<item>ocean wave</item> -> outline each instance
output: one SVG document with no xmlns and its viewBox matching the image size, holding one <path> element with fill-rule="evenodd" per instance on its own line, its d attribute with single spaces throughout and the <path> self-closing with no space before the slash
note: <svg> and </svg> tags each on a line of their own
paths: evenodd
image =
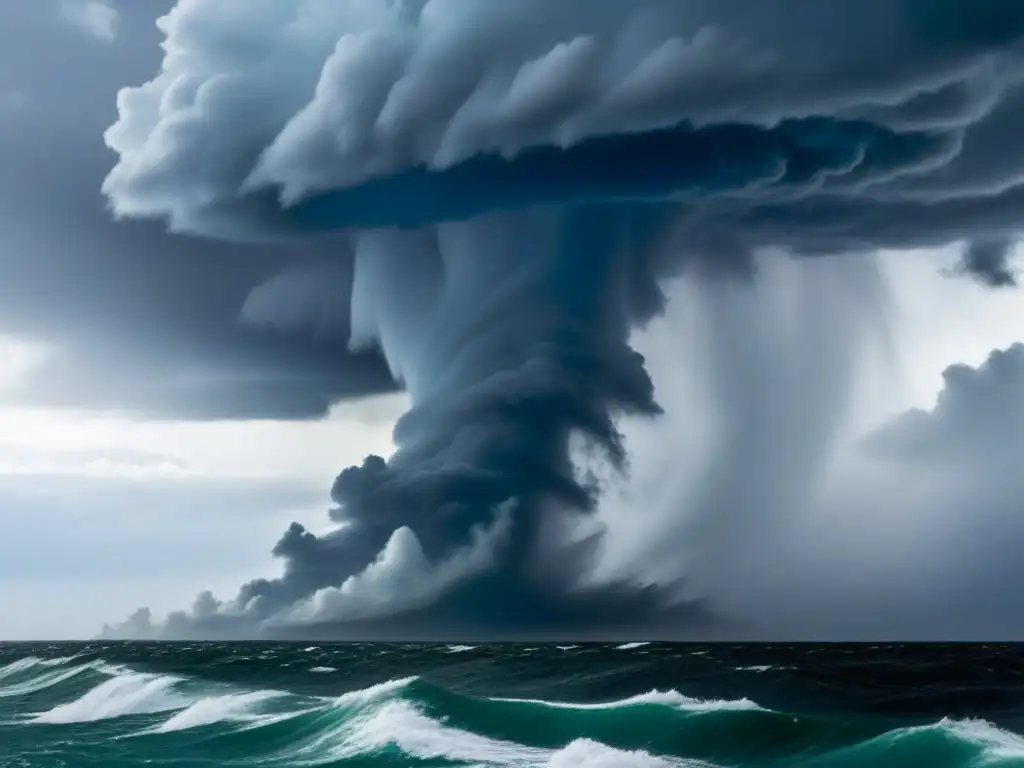
<svg viewBox="0 0 1024 768">
<path fill-rule="evenodd" d="M 81 665 L 35 675 L 0 690 L 0 697 L 28 696 L 88 673 L 97 675 L 100 679 L 90 688 L 71 699 L 56 704 L 46 711 L 31 713 L 25 721 L 33 725 L 68 725 L 102 721 L 134 716 L 174 713 L 167 721 L 140 733 L 169 733 L 217 723 L 235 723 L 248 724 L 295 714 L 310 709 L 313 703 L 323 705 L 322 701 L 305 698 L 305 706 L 261 712 L 257 711 L 258 706 L 276 699 L 295 699 L 292 695 L 278 691 L 227 691 L 221 686 L 186 677 L 141 672 L 96 660 Z M 8 677 L 18 672 L 53 668 L 24 659 Z"/>
<path fill-rule="evenodd" d="M 652 644 L 649 642 L 631 642 L 622 644 L 615 647 L 615 650 L 631 650 L 643 647 Z"/>
<path fill-rule="evenodd" d="M 454 697 L 486 707 L 489 700 L 463 697 L 414 677 L 391 680 L 341 695 L 330 701 L 290 701 L 291 708 L 266 707 L 277 699 L 286 699 L 291 695 L 275 691 L 237 692 L 191 699 L 179 689 L 183 678 L 124 671 L 69 703 L 62 704 L 34 718 L 34 724 L 67 725 L 134 715 L 175 712 L 163 722 L 133 734 L 137 738 L 159 734 L 171 734 L 200 727 L 240 725 L 246 730 L 276 725 L 286 720 L 296 720 L 295 733 L 301 736 L 270 761 L 276 763 L 315 765 L 391 751 L 419 760 L 444 760 L 481 765 L 525 768 L 591 766 L 655 768 L 696 764 L 669 757 L 660 757 L 639 749 L 620 749 L 591 738 L 572 739 L 557 747 L 538 746 L 507 739 L 496 738 L 446 723 L 446 716 L 429 711 L 447 698 Z M 657 704 L 657 697 L 637 697 Z M 612 709 L 615 704 L 593 705 Z M 554 701 L 552 707 L 566 706 Z M 616 704 L 629 706 L 629 701 Z"/>
<path fill-rule="evenodd" d="M 392 695 L 409 687 L 419 681 L 419 677 L 408 677 L 385 681 L 366 688 L 348 692 L 335 699 L 333 703 L 335 707 L 345 708 L 364 705 L 387 698 Z"/>
<path fill-rule="evenodd" d="M 827 719 L 764 710 L 751 700 L 700 700 L 675 690 L 655 691 L 607 702 L 581 703 L 539 699 L 464 696 L 416 677 L 389 680 L 331 698 L 304 697 L 273 690 L 210 692 L 201 695 L 201 681 L 141 672 L 93 662 L 58 671 L 65 676 L 87 668 L 111 676 L 75 699 L 36 715 L 30 723 L 52 725 L 79 724 L 136 715 L 173 714 L 132 734 L 137 738 L 215 726 L 247 732 L 295 721 L 276 733 L 285 744 L 272 763 L 318 765 L 361 756 L 395 754 L 414 759 L 522 768 L 604 768 L 652 768 L 736 764 L 775 745 L 780 757 L 819 753 L 828 763 L 845 755 L 859 764 L 876 764 L 882 755 L 895 755 L 911 764 L 929 755 L 937 738 L 974 753 L 974 765 L 996 766 L 1024 760 L 1024 739 L 981 720 L 944 720 L 931 725 L 877 732 L 852 729 Z M 4 668 L 7 678 L 47 670 L 32 680 L 51 679 L 54 669 L 25 660 Z M 715 713 L 719 724 L 710 726 L 703 716 Z"/>
<path fill-rule="evenodd" d="M 63 666 L 73 661 L 82 657 L 82 654 L 74 654 L 76 655 L 43 659 L 37 659 L 39 665 L 45 667 L 52 667 Z"/>
<path fill-rule="evenodd" d="M 445 648 L 448 653 L 462 653 L 474 650 L 479 646 L 465 645 L 450 645 Z"/>
<path fill-rule="evenodd" d="M 751 760 L 774 758 L 793 765 L 899 765 L 932 764 L 942 748 L 959 750 L 964 761 L 949 764 L 994 767 L 1018 765 L 1024 756 L 1024 738 L 980 720 L 943 720 L 932 725 L 875 732 L 827 718 L 776 712 L 731 702 L 702 702 L 675 692 L 657 692 L 601 704 L 571 704 L 538 700 L 472 699 L 416 678 L 402 678 L 345 694 L 332 702 L 286 715 L 270 715 L 259 709 L 267 700 L 266 693 L 224 697 L 187 708 L 156 730 L 166 733 L 202 725 L 231 722 L 261 728 L 289 719 L 296 722 L 278 733 L 287 744 L 274 755 L 262 755 L 268 764 L 319 766 L 342 760 L 379 759 L 382 764 L 404 764 L 404 760 L 439 761 L 497 768 L 687 768 L 746 764 Z M 640 726 L 651 717 L 624 721 L 627 713 L 644 706 L 685 718 L 674 723 L 654 718 L 646 729 Z M 692 716 L 698 712 L 715 712 L 719 724 L 710 728 Z M 487 707 L 500 702 L 521 707 L 519 714 L 489 711 Z M 562 719 L 561 710 L 568 718 L 591 712 L 602 720 L 585 721 Z M 472 723 L 461 716 L 456 701 L 480 718 Z M 548 728 L 537 727 L 541 716 L 548 718 Z M 522 718 L 518 734 L 509 722 Z"/>
<path fill-rule="evenodd" d="M 588 739 L 578 739 L 552 754 L 545 764 L 545 768 L 666 768 L 684 765 L 688 768 L 699 768 L 710 764 L 699 761 L 655 756 L 641 750 L 622 751 Z"/>
<path fill-rule="evenodd" d="M 61 663 L 44 664 L 38 659 L 21 659 L 0 668 L 0 691 L 48 688 L 46 710 L 0 724 L 1 741 L 18 728 L 40 728 L 20 736 L 22 743 L 71 744 L 80 737 L 91 750 L 107 744 L 108 756 L 133 755 L 127 764 L 170 760 L 192 765 L 324 766 L 346 761 L 361 765 L 457 765 L 493 768 L 683 768 L 777 764 L 797 767 L 939 765 L 961 768 L 1007 768 L 1024 765 L 1024 738 L 986 721 L 949 719 L 901 728 L 888 721 L 775 711 L 744 698 L 718 700 L 693 698 L 678 690 L 655 690 L 609 701 L 583 703 L 544 698 L 509 698 L 469 695 L 418 676 L 396 678 L 340 694 L 323 695 L 321 690 L 348 679 L 342 674 L 312 684 L 316 695 L 217 682 L 192 676 L 157 674 L 92 659 L 66 657 Z M 114 757 L 87 758 L 70 753 L 61 757 L 65 764 L 115 764 Z M 60 676 L 77 681 L 63 688 L 53 681 Z M 23 707 L 42 700 L 29 697 Z"/>
<path fill-rule="evenodd" d="M 191 703 L 174 689 L 182 678 L 165 675 L 124 672 L 96 686 L 74 701 L 58 705 L 45 712 L 36 715 L 32 722 L 40 724 L 63 724 L 91 722 L 139 714 L 150 714 L 184 708 Z"/>
<path fill-rule="evenodd" d="M 278 698 L 283 698 L 286 694 L 270 691 L 258 691 L 246 693 L 235 693 L 201 698 L 175 714 L 163 723 L 152 730 L 153 733 L 169 733 L 222 723 L 249 723 L 278 722 L 281 717 L 298 713 L 267 713 L 258 710 L 261 705 Z"/>
<path fill-rule="evenodd" d="M 887 765 L 910 765 L 933 764 L 943 755 L 947 764 L 958 764 L 975 768 L 1018 767 L 1024 764 L 1024 737 L 983 720 L 945 718 L 933 724 L 894 729 L 832 752 L 829 757 L 837 763 L 845 760 L 851 763 L 870 765 L 880 762 L 880 757 L 884 756 Z"/>
<path fill-rule="evenodd" d="M 534 768 L 656 768 L 698 765 L 694 761 L 655 756 L 641 750 L 625 751 L 587 739 L 575 740 L 557 750 L 492 738 L 454 727 L 427 715 L 412 703 L 398 700 L 385 702 L 296 748 L 289 756 L 293 761 L 312 766 L 372 755 L 384 756 L 390 751 L 419 760 L 444 760 L 462 764 L 499 767 Z"/>
<path fill-rule="evenodd" d="M 386 702 L 366 716 L 355 719 L 338 734 L 341 738 L 332 757 L 351 757 L 361 754 L 377 752 L 392 745 L 405 754 L 422 760 L 445 759 L 463 762 L 508 765 L 535 762 L 546 756 L 544 750 L 509 742 L 495 740 L 467 731 L 450 727 L 424 714 L 413 704 L 403 701 Z"/>
<path fill-rule="evenodd" d="M 660 691 L 656 690 L 616 700 L 603 702 L 574 702 L 540 699 L 497 697 L 479 698 L 464 696 L 414 676 L 386 681 L 365 688 L 346 693 L 334 701 L 336 706 L 360 705 L 388 698 L 397 694 L 404 694 L 407 698 L 430 705 L 437 703 L 442 707 L 451 705 L 457 700 L 478 708 L 493 703 L 582 711 L 615 710 L 641 706 L 661 706 L 692 713 L 729 710 L 766 711 L 755 702 L 745 698 L 733 700 L 705 700 L 687 696 L 675 690 Z"/>
<path fill-rule="evenodd" d="M 749 699 L 727 700 L 702 700 L 686 696 L 675 690 L 661 691 L 653 690 L 647 693 L 641 694 L 614 701 L 593 703 L 580 703 L 553 701 L 538 699 L 494 698 L 490 700 L 511 703 L 528 704 L 560 709 L 583 710 L 608 710 L 645 705 L 661 705 L 689 711 L 744 710 L 759 710 L 763 708 Z"/>
<path fill-rule="evenodd" d="M 0 668 L 0 699 L 5 699 L 25 696 L 45 690 L 92 671 L 100 671 L 107 667 L 102 661 L 95 661 L 67 668 L 65 665 L 69 663 L 72 657 L 66 657 L 58 659 L 42 659 L 34 657 L 26 657 Z"/>
<path fill-rule="evenodd" d="M 308 670 L 312 673 L 321 674 L 328 674 L 333 673 L 338 671 L 337 668 L 328 666 L 316 666 L 318 667 L 313 667 Z"/>
<path fill-rule="evenodd" d="M 34 657 L 27 657 L 12 662 L 0 668 L 0 680 L 16 675 L 37 666 L 41 665 L 44 660 Z"/>
<path fill-rule="evenodd" d="M 1024 762 L 1024 736 L 1002 729 L 987 721 L 978 719 L 962 720 L 945 719 L 938 725 L 958 737 L 974 744 L 982 749 L 984 758 L 987 762 L 1009 760 Z"/>
</svg>

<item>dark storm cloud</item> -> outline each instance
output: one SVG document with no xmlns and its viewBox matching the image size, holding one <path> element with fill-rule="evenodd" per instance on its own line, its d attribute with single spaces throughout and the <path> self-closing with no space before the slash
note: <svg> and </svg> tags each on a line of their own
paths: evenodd
<svg viewBox="0 0 1024 768">
<path fill-rule="evenodd" d="M 18 94 L 18 99 L 0 99 L 0 229 L 0 332 L 36 341 L 50 349 L 46 364 L 17 391 L 5 392 L 6 399 L 29 404 L 122 410 L 163 418 L 314 418 L 324 414 L 332 400 L 395 388 L 386 367 L 375 353 L 348 355 L 345 342 L 351 258 L 343 246 L 246 248 L 193 238 L 169 236 L 158 222 L 113 222 L 98 188 L 115 157 L 102 144 L 102 131 L 116 116 L 115 95 L 126 79 L 141 79 L 159 63 L 159 38 L 152 21 L 172 3 L 121 3 L 117 40 L 99 41 L 61 18 L 59 2 L 5 3 L 0 10 L 0 93 Z M 338 335 L 313 338 L 264 312 L 253 325 L 237 322 L 250 292 L 274 277 L 284 264 L 322 271 L 325 257 L 340 264 L 329 267 L 318 296 L 337 279 L 332 315 L 341 325 Z"/>
<path fill-rule="evenodd" d="M 227 231 L 225 220 L 252 212 L 288 227 L 412 226 L 534 204 L 675 197 L 693 205 L 686 220 L 696 227 L 750 223 L 752 241 L 831 251 L 862 248 L 897 238 L 942 243 L 1014 228 L 1012 193 L 1024 169 L 1021 157 L 1000 151 L 1020 130 L 1020 50 L 1024 21 L 999 3 L 919 2 L 816 5 L 804 0 L 764 5 L 735 0 L 723 4 L 604 1 L 588 5 L 588 12 L 529 2 L 501 12 L 437 0 L 388 6 L 349 4 L 325 10 L 299 4 L 262 16 L 188 6 L 163 22 L 176 51 L 157 78 L 121 99 L 121 120 L 107 136 L 122 158 L 104 187 L 122 215 L 169 215 L 176 228 Z M 831 236 L 825 243 L 813 231 L 780 237 L 781 228 L 821 213 Z M 196 31 L 230 23 L 234 36 L 217 57 L 204 55 L 211 42 Z M 927 205 L 928 219 L 903 222 L 902 208 Z M 267 194 L 276 188 L 289 208 L 275 211 Z"/>
<path fill-rule="evenodd" d="M 487 626 L 499 605 L 517 614 L 521 630 L 572 608 L 568 597 L 594 546 L 557 549 L 572 516 L 592 510 L 599 489 L 576 471 L 569 446 L 574 436 L 621 469 L 627 460 L 616 424 L 621 416 L 659 414 L 644 362 L 629 346 L 630 333 L 664 306 L 661 283 L 693 261 L 727 260 L 731 272 L 748 273 L 753 251 L 775 246 L 799 254 L 839 253 L 1005 240 L 1018 235 L 1024 175 L 1021 150 L 1024 12 L 997 0 L 876 0 L 824 3 L 819 0 L 590 0 L 585 3 L 530 0 L 498 6 L 457 0 L 239 5 L 194 0 L 181 3 L 159 23 L 166 36 L 163 66 L 151 81 L 118 94 L 118 120 L 104 135 L 119 159 L 102 186 L 118 217 L 167 219 L 172 229 L 234 240 L 284 242 L 343 229 L 353 254 L 349 349 L 383 351 L 393 376 L 408 388 L 414 406 L 394 430 L 398 453 L 343 471 L 334 488 L 336 531 L 319 537 L 293 526 L 275 549 L 286 565 L 282 578 L 248 584 L 235 599 L 195 619 L 199 628 L 218 622 L 330 621 L 405 608 L 412 584 L 433 583 L 418 600 L 453 594 L 452 573 L 475 580 L 460 608 L 465 621 Z M 243 317 L 257 326 L 323 328 L 328 315 L 289 304 L 324 306 L 315 280 L 290 266 L 251 295 Z M 754 428 L 738 413 L 733 431 Z"/>
<path fill-rule="evenodd" d="M 530 631 L 542 615 L 547 626 L 579 626 L 580 608 L 562 594 L 591 556 L 585 545 L 562 551 L 559 567 L 532 574 L 531 553 L 555 512 L 591 510 L 598 489 L 577 476 L 568 454 L 570 437 L 583 435 L 593 450 L 621 467 L 627 458 L 613 417 L 623 414 L 656 415 L 659 411 L 642 359 L 626 345 L 634 300 L 630 293 L 630 266 L 616 257 L 632 235 L 647 234 L 637 213 L 615 217 L 583 211 L 555 225 L 545 213 L 485 218 L 469 225 L 453 224 L 425 237 L 419 232 L 384 232 L 362 238 L 357 253 L 356 290 L 367 290 L 374 301 L 356 314 L 355 330 L 387 337 L 390 361 L 414 394 L 415 408 L 400 419 L 393 435 L 399 450 L 389 461 L 373 456 L 341 473 L 332 490 L 338 531 L 320 537 L 294 524 L 273 549 L 285 568 L 281 578 L 254 580 L 216 615 L 189 626 L 179 618 L 166 631 L 174 636 L 244 634 L 265 623 L 265 631 L 286 633 L 282 620 L 312 625 L 355 618 L 372 622 L 397 610 L 412 611 L 440 598 L 466 631 Z M 620 622 L 646 621 L 659 595 L 635 594 L 613 600 L 587 597 L 588 615 Z M 434 309 L 429 275 L 443 265 L 455 271 Z M 471 576 L 475 590 L 450 591 Z M 508 276 L 492 283 L 488 276 Z"/>
<path fill-rule="evenodd" d="M 993 240 L 980 240 L 973 242 L 966 248 L 958 270 L 992 288 L 1009 287 L 1016 287 L 1018 278 L 1016 271 L 1011 264 L 1013 242 L 1006 238 Z"/>
</svg>

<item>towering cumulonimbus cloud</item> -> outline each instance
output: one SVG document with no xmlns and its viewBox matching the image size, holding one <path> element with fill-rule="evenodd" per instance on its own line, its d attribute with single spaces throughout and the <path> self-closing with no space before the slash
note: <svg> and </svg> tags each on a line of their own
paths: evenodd
<svg viewBox="0 0 1024 768">
<path fill-rule="evenodd" d="M 151 82 L 119 93 L 119 119 L 105 137 L 120 159 L 103 186 L 118 217 L 165 217 L 173 230 L 240 240 L 281 240 L 347 232 L 355 268 L 330 270 L 336 296 L 313 273 L 288 270 L 250 295 L 241 319 L 256 326 L 347 330 L 352 350 L 379 347 L 414 405 L 395 427 L 396 454 L 343 470 L 332 490 L 337 531 L 318 537 L 295 524 L 274 548 L 286 567 L 280 579 L 252 581 L 232 600 L 173 616 L 164 630 L 184 634 L 364 619 L 432 607 L 463 628 L 503 626 L 510 632 L 613 618 L 641 623 L 664 611 L 667 593 L 607 601 L 573 592 L 598 542 L 568 536 L 574 515 L 592 510 L 601 487 L 575 467 L 570 445 L 579 438 L 620 469 L 628 463 L 616 419 L 660 414 L 643 360 L 630 346 L 630 333 L 663 309 L 662 282 L 695 262 L 715 273 L 751 277 L 752 254 L 770 247 L 808 256 L 964 242 L 965 269 L 998 284 L 1024 201 L 1024 151 L 1014 139 L 1024 128 L 1024 7 L 995 0 L 620 0 L 485 2 L 470 0 L 183 0 L 158 23 L 166 35 L 164 66 Z M 605 587 L 617 599 L 630 589 Z M 624 603 L 636 614 L 614 616 Z"/>
</svg>

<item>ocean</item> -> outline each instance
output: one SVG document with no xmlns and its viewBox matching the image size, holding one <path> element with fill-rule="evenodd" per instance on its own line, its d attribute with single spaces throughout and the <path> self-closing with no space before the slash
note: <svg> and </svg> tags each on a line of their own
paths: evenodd
<svg viewBox="0 0 1024 768">
<path fill-rule="evenodd" d="M 998 645 L 754 646 L 657 644 L 511 645 L 476 646 L 365 644 L 326 645 L 217 643 L 175 644 L 0 644 L 0 766 L 7 768 L 274 766 L 418 767 L 621 768 L 744 766 L 991 768 L 1024 766 L 1024 669 L 1024 648 Z"/>
</svg>

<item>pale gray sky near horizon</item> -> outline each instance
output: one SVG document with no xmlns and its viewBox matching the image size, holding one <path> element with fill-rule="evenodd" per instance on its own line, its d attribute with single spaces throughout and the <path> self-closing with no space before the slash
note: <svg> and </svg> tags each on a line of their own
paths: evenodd
<svg viewBox="0 0 1024 768">
<path fill-rule="evenodd" d="M 388 389 L 385 367 L 374 355 L 354 360 L 338 340 L 308 340 L 245 328 L 235 321 L 248 294 L 280 269 L 281 253 L 167 235 L 161 223 L 113 222 L 98 189 L 114 158 L 103 145 L 102 131 L 114 121 L 116 89 L 147 80 L 161 59 L 154 19 L 172 0 L 38 0 L 0 4 L 0 160 L 8 171 L 0 177 L 0 639 L 85 637 L 144 603 L 159 613 L 186 605 L 200 589 L 223 588 L 225 595 L 251 576 L 276 572 L 268 551 L 289 519 L 325 526 L 329 486 L 338 470 L 372 453 L 388 454 L 391 427 L 407 401 L 404 395 L 387 394 L 334 407 L 324 420 L 316 420 L 339 395 L 369 388 Z M 995 291 L 939 273 L 959 257 L 947 251 L 894 254 L 882 262 L 893 294 L 889 320 L 905 388 L 876 394 L 865 406 L 874 421 L 912 407 L 931 407 L 942 385 L 941 372 L 952 363 L 982 364 L 991 351 L 1024 339 L 1024 305 L 1015 291 Z M 327 243 L 288 256 L 312 264 L 335 257 Z"/>
</svg>

